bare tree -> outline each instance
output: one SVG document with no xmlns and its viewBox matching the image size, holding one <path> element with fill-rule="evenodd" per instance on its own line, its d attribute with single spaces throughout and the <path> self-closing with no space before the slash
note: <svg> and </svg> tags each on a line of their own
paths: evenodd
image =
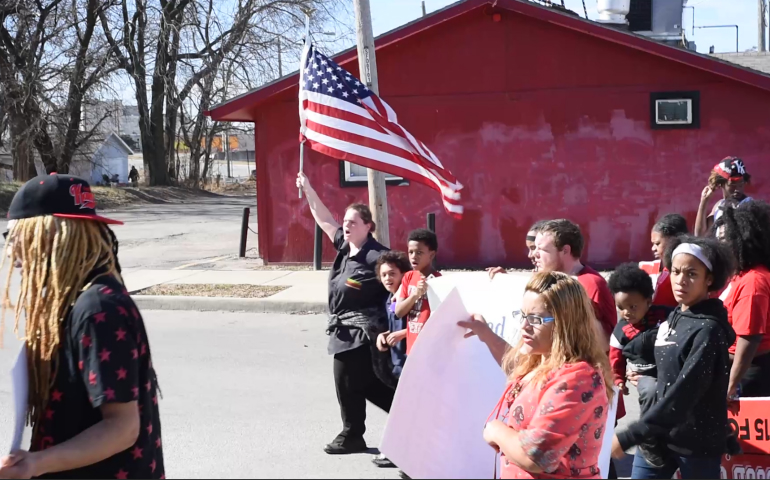
<svg viewBox="0 0 770 480">
<path fill-rule="evenodd" d="M 83 155 L 99 130 L 100 120 L 88 129 L 83 128 L 82 119 L 83 106 L 96 87 L 101 86 L 117 68 L 108 49 L 103 48 L 102 35 L 98 33 L 99 13 L 108 5 L 107 0 L 0 0 L 0 82 L 5 92 L 4 110 L 10 127 L 15 177 L 24 181 L 35 174 L 34 153 L 39 157 L 46 171 L 67 173 L 75 155 Z"/>
<path fill-rule="evenodd" d="M 203 92 L 207 86 L 213 88 L 222 65 L 237 51 L 250 58 L 256 58 L 254 50 L 266 50 L 275 40 L 277 32 L 271 27 L 282 26 L 283 31 L 299 29 L 303 22 L 303 11 L 318 10 L 320 18 L 332 18 L 335 8 L 344 4 L 343 0 L 238 0 L 226 3 L 213 0 L 111 0 L 113 8 L 102 10 L 99 16 L 108 42 L 121 67 L 131 78 L 134 84 L 139 112 L 142 147 L 151 185 L 167 185 L 175 175 L 174 148 L 181 126 L 178 122 L 181 108 L 193 91 L 200 91 L 195 103 L 218 101 L 210 92 Z M 190 121 L 189 111 L 185 118 Z"/>
</svg>

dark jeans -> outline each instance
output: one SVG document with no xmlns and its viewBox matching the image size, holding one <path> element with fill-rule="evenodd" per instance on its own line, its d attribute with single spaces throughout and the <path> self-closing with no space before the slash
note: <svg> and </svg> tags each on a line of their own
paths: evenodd
<svg viewBox="0 0 770 480">
<path fill-rule="evenodd" d="M 366 417 L 366 401 L 369 401 L 386 412 L 390 410 L 394 395 L 394 390 L 386 386 L 376 375 L 373 368 L 371 346 L 367 344 L 352 350 L 334 355 L 334 375 L 337 394 L 343 425 L 343 429 L 334 442 L 340 444 L 346 440 L 353 441 L 362 439 L 366 429 L 365 423 Z"/>
<path fill-rule="evenodd" d="M 643 375 L 638 377 L 637 388 L 640 407 L 640 415 L 642 415 L 654 404 L 655 400 L 657 384 L 657 379 L 654 377 Z"/>
<path fill-rule="evenodd" d="M 661 469 L 650 466 L 639 452 L 634 459 L 631 478 L 636 479 L 663 479 L 667 480 L 672 478 L 675 472 L 679 469 L 683 479 L 721 479 L 721 457 L 711 458 L 694 458 L 680 457 L 672 455 Z"/>
</svg>

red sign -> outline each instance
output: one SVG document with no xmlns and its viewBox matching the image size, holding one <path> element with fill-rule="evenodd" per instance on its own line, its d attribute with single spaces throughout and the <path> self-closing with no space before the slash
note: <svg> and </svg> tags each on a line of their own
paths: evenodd
<svg viewBox="0 0 770 480">
<path fill-rule="evenodd" d="M 761 454 L 770 455 L 770 398 L 745 398 L 738 402 L 738 413 L 728 412 L 728 423 L 737 434 L 739 442 L 745 454 Z"/>
<path fill-rule="evenodd" d="M 770 455 L 737 455 L 735 456 L 725 455 L 722 460 L 721 475 L 721 479 L 770 479 Z"/>
</svg>

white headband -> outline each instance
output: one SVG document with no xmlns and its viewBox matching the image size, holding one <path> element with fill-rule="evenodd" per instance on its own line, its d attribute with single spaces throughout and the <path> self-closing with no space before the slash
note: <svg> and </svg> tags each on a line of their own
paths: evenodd
<svg viewBox="0 0 770 480">
<path fill-rule="evenodd" d="M 709 271 L 712 271 L 713 269 L 712 263 L 709 261 L 701 247 L 695 244 L 689 243 L 682 243 L 676 248 L 672 254 L 672 261 L 678 254 L 688 254 L 693 256 L 699 260 L 707 267 Z"/>
</svg>

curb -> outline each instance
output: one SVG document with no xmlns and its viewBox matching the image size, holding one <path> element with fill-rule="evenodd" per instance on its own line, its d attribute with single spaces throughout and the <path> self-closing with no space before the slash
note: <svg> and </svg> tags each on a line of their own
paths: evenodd
<svg viewBox="0 0 770 480">
<path fill-rule="evenodd" d="M 242 312 L 257 313 L 319 314 L 327 312 L 327 304 L 320 302 L 275 300 L 267 299 L 253 299 L 210 297 L 173 296 L 157 296 L 133 295 L 132 298 L 137 306 L 143 310 L 210 311 Z"/>
</svg>

